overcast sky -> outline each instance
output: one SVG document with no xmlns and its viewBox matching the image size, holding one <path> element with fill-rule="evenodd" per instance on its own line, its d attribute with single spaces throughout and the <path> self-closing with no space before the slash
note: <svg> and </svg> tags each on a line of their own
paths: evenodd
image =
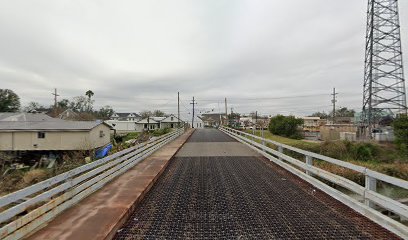
<svg viewBox="0 0 408 240">
<path fill-rule="evenodd" d="M 191 112 L 190 100 L 194 95 L 198 102 L 198 112 L 224 110 L 224 97 L 228 98 L 229 106 L 242 113 L 258 110 L 260 114 L 290 114 L 303 115 L 318 111 L 330 111 L 332 87 L 336 87 L 339 93 L 338 105 L 360 109 L 362 101 L 363 67 L 367 0 L 206 0 L 198 1 L 184 0 L 109 1 L 103 0 L 0 0 L 0 87 L 14 90 L 21 98 L 23 105 L 33 100 L 45 105 L 53 104 L 52 90 L 57 87 L 61 97 L 70 99 L 75 96 L 82 95 L 90 88 L 95 94 L 95 108 L 110 104 L 116 111 L 132 111 L 137 112 L 147 109 L 161 109 L 168 113 L 177 113 L 177 91 L 181 93 L 181 109 L 184 116 Z M 408 49 L 408 1 L 400 1 L 403 49 Z M 404 52 L 405 69 L 407 69 L 408 53 Z"/>
</svg>

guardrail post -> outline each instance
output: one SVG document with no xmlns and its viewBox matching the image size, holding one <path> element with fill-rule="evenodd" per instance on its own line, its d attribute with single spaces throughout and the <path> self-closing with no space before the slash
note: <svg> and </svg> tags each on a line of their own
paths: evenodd
<svg viewBox="0 0 408 240">
<path fill-rule="evenodd" d="M 377 180 L 375 178 L 371 177 L 366 174 L 365 175 L 365 187 L 366 191 L 371 190 L 376 192 L 377 188 Z M 364 200 L 366 205 L 372 208 L 376 205 L 368 199 L 365 195 L 364 197 L 365 198 Z"/>
<path fill-rule="evenodd" d="M 264 131 L 262 126 L 262 133 L 261 131 L 262 137 L 262 145 L 265 147 L 266 143 L 265 145 Z M 261 149 L 265 152 L 267 151 L 264 149 L 266 148 Z"/>
<path fill-rule="evenodd" d="M 305 158 L 306 164 L 308 168 L 313 166 L 313 158 L 310 156 L 306 155 Z M 312 176 L 312 173 L 310 171 L 306 170 L 306 174 L 310 176 Z"/>
<path fill-rule="evenodd" d="M 283 147 L 280 145 L 278 145 L 278 151 L 283 154 Z M 279 156 L 278 159 L 281 160 L 282 160 L 281 156 Z"/>
</svg>

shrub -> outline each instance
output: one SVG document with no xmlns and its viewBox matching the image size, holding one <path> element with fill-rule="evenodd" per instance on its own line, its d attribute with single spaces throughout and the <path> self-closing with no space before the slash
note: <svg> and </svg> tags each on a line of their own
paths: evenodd
<svg viewBox="0 0 408 240">
<path fill-rule="evenodd" d="M 395 137 L 395 142 L 398 146 L 400 150 L 403 154 L 408 156 L 408 116 L 404 115 L 400 116 L 394 120 L 393 124 Z"/>
<path fill-rule="evenodd" d="M 341 141 L 325 141 L 327 142 L 323 142 L 320 147 L 320 154 L 334 158 L 339 159 L 343 159 L 347 156 L 348 152 L 347 146 L 346 146 L 345 142 Z"/>
<path fill-rule="evenodd" d="M 152 135 L 157 137 L 168 133 L 172 130 L 168 128 L 163 128 L 165 129 L 155 129 L 157 130 L 153 131 Z"/>
<path fill-rule="evenodd" d="M 295 139 L 300 139 L 302 138 L 302 134 L 300 133 L 299 126 L 303 124 L 303 119 L 299 119 L 294 117 L 295 116 L 288 116 L 278 115 L 276 116 L 271 118 L 269 126 L 269 131 L 273 134 L 290 138 Z"/>
<path fill-rule="evenodd" d="M 35 169 L 25 173 L 23 177 L 23 180 L 25 184 L 30 185 L 40 182 L 48 178 L 48 174 L 46 170 L 42 169 Z"/>
</svg>

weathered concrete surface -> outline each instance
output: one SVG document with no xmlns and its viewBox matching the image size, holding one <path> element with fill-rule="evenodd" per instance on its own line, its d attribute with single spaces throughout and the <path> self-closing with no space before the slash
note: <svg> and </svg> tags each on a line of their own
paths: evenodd
<svg viewBox="0 0 408 240">
<path fill-rule="evenodd" d="M 192 134 L 193 130 L 189 131 L 164 147 L 98 191 L 75 206 L 69 209 L 57 217 L 42 229 L 28 238 L 32 240 L 56 239 L 63 240 L 104 239 L 110 239 L 133 211 L 135 207 L 141 200 L 167 166 L 169 161 Z"/>
</svg>

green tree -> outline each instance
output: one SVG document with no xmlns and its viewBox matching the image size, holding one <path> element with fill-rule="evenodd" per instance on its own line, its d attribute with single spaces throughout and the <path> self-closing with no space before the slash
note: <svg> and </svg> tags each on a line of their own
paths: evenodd
<svg viewBox="0 0 408 240">
<path fill-rule="evenodd" d="M 20 107 L 20 99 L 18 95 L 11 90 L 9 89 L 0 89 L 0 112 L 15 112 L 19 111 Z"/>
<path fill-rule="evenodd" d="M 156 117 L 164 117 L 166 115 L 163 111 L 159 110 L 154 110 L 153 112 L 153 116 Z"/>
<path fill-rule="evenodd" d="M 70 102 L 68 99 L 63 99 L 59 101 L 58 100 L 57 106 L 58 104 L 58 107 L 62 109 L 66 109 L 69 108 Z"/>
<path fill-rule="evenodd" d="M 142 119 L 153 116 L 153 113 L 151 111 L 145 110 L 139 113 L 139 115 L 140 115 Z"/>
<path fill-rule="evenodd" d="M 86 111 L 88 112 L 92 112 L 93 108 L 93 106 L 94 100 L 90 99 L 92 98 L 93 95 L 94 97 L 94 92 L 90 90 L 88 90 L 85 94 L 88 98 L 86 104 Z"/>
<path fill-rule="evenodd" d="M 86 112 L 88 108 L 88 101 L 86 97 L 84 96 L 76 96 L 78 97 L 74 97 L 72 101 L 70 103 L 70 107 L 73 111 L 80 112 Z"/>
<path fill-rule="evenodd" d="M 395 119 L 393 123 L 395 138 L 395 142 L 404 153 L 408 155 L 408 116 L 404 115 L 401 115 Z"/>
<path fill-rule="evenodd" d="M 351 109 L 349 109 L 346 107 L 342 107 L 336 110 L 336 117 L 354 117 L 355 113 L 355 110 Z M 329 116 L 332 116 L 333 114 L 333 112 L 330 112 Z"/>
<path fill-rule="evenodd" d="M 111 106 L 107 105 L 103 107 L 98 111 L 98 117 L 102 118 L 103 119 L 108 119 L 113 115 L 114 111 Z"/>
<path fill-rule="evenodd" d="M 46 108 L 39 103 L 37 102 L 31 102 L 29 103 L 28 104 L 28 105 L 24 107 L 24 110 L 25 112 L 29 112 L 35 110 L 44 109 Z"/>
<path fill-rule="evenodd" d="M 88 96 L 88 100 L 89 99 L 93 98 L 91 97 L 94 96 L 94 92 L 90 90 L 89 90 L 87 91 L 86 91 L 85 95 Z"/>
<path fill-rule="evenodd" d="M 300 119 L 293 116 L 288 116 L 278 115 L 276 116 L 271 118 L 269 126 L 269 131 L 273 134 L 291 138 L 296 139 L 301 139 L 302 135 L 299 128 L 303 123 L 303 119 Z"/>
<path fill-rule="evenodd" d="M 309 116 L 312 117 L 320 117 L 322 119 L 326 119 L 328 118 L 328 114 L 324 112 L 316 112 L 311 115 Z"/>
</svg>

